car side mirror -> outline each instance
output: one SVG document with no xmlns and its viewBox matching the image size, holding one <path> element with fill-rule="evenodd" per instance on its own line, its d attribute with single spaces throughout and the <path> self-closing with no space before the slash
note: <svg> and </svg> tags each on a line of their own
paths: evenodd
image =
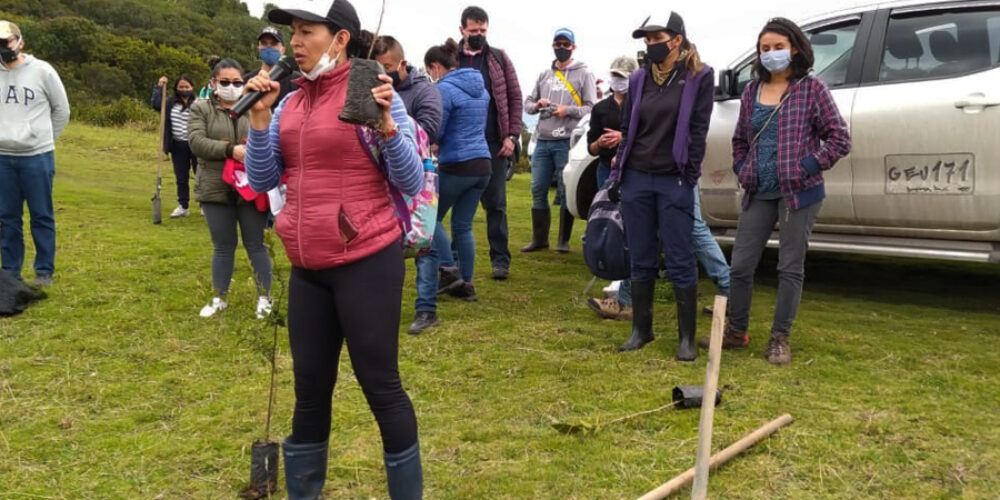
<svg viewBox="0 0 1000 500">
<path fill-rule="evenodd" d="M 720 72 L 718 85 L 715 90 L 715 98 L 719 100 L 724 100 L 732 97 L 736 94 L 733 92 L 735 72 L 731 69 L 727 69 Z"/>
</svg>

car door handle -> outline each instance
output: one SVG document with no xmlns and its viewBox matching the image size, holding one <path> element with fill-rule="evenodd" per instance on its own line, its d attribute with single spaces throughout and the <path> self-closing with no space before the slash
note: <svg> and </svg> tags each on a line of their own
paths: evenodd
<svg viewBox="0 0 1000 500">
<path fill-rule="evenodd" d="M 1000 100 L 993 100 L 987 99 L 986 95 L 981 93 L 973 93 L 955 102 L 955 107 L 960 109 L 975 108 L 985 108 L 995 106 L 1000 106 Z"/>
</svg>

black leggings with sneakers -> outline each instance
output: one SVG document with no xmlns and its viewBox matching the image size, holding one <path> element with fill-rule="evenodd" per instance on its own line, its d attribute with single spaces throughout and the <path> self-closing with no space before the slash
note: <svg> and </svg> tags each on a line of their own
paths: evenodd
<svg viewBox="0 0 1000 500">
<path fill-rule="evenodd" d="M 402 386 L 398 369 L 398 344 L 401 300 L 405 269 L 401 246 L 397 243 L 365 259 L 345 266 L 322 270 L 292 269 L 289 286 L 288 319 L 291 351 L 293 357 L 296 399 L 291 440 L 295 443 L 318 443 L 328 440 L 331 426 L 331 400 L 337 377 L 341 348 L 345 342 L 356 377 L 379 426 L 385 452 L 396 453 L 406 450 L 417 442 L 417 425 L 413 406 Z"/>
</svg>

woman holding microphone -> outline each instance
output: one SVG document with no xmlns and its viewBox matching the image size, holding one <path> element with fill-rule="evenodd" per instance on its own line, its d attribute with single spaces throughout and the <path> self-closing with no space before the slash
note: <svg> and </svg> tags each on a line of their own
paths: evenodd
<svg viewBox="0 0 1000 500">
<path fill-rule="evenodd" d="M 380 429 L 390 497 L 394 500 L 422 498 L 422 474 L 415 411 L 402 386 L 398 369 L 398 338 L 404 270 L 401 230 L 389 196 L 390 184 L 401 192 L 416 195 L 423 184 L 422 167 L 403 102 L 394 92 L 390 77 L 380 77 L 384 83 L 371 91 L 382 112 L 382 127 L 376 130 L 378 154 L 385 160 L 386 171 L 379 170 L 366 151 L 360 135 L 369 132 L 337 119 L 346 102 L 351 57 L 364 57 L 367 51 L 355 8 L 346 0 L 330 0 L 302 10 L 276 9 L 269 12 L 270 22 L 292 26 L 291 47 L 304 77 L 294 82 L 300 87 L 271 110 L 281 88 L 263 72 L 248 83 L 247 90 L 267 93 L 251 108 L 246 164 L 251 187 L 259 193 L 276 187 L 282 174 L 287 175 L 287 200 L 274 225 L 293 267 L 289 282 L 288 325 L 294 368 L 296 400 L 291 433 L 283 443 L 287 488 L 290 499 L 314 499 L 320 495 L 325 478 L 331 419 L 331 402 L 340 352 L 345 343 L 357 378 Z"/>
</svg>

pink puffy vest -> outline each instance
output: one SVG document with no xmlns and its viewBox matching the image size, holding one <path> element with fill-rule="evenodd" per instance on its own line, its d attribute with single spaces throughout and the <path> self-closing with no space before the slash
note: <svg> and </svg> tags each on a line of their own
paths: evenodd
<svg viewBox="0 0 1000 500">
<path fill-rule="evenodd" d="M 295 82 L 301 89 L 288 99 L 280 117 L 280 146 L 287 176 L 287 198 L 285 206 L 277 218 L 275 227 L 284 244 L 289 259 L 296 267 L 317 270 L 341 266 L 366 258 L 401 240 L 401 231 L 391 203 L 387 180 L 378 170 L 364 150 L 355 126 L 337 119 L 345 103 L 350 63 L 346 63 L 313 81 L 300 79 Z"/>
</svg>

